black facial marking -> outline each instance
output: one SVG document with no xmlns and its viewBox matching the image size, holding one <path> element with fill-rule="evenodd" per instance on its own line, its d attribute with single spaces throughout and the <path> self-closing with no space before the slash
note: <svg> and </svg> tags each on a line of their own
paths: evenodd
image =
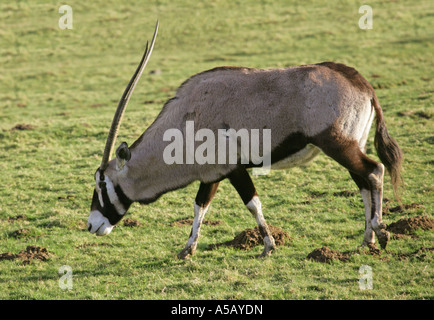
<svg viewBox="0 0 434 320">
<path fill-rule="evenodd" d="M 98 194 L 95 189 L 92 201 L 91 209 L 92 211 L 97 210 L 105 217 L 107 218 L 112 225 L 114 225 L 120 221 L 123 216 L 117 211 L 115 206 L 111 202 L 107 192 L 106 183 L 104 182 L 100 182 L 99 185 L 101 189 L 101 194 L 104 205 L 104 207 L 102 207 L 99 201 Z M 115 192 L 119 200 L 125 209 L 127 211 L 133 202 L 127 197 L 120 186 L 115 186 Z"/>
<path fill-rule="evenodd" d="M 119 185 L 115 187 L 115 191 L 118 197 L 118 198 L 123 205 L 126 210 L 130 207 L 133 202 L 133 201 L 126 196 L 121 187 Z"/>
<path fill-rule="evenodd" d="M 119 214 L 114 206 L 110 201 L 110 199 L 107 193 L 107 188 L 106 190 L 105 185 L 101 190 L 102 197 L 104 205 L 104 208 L 100 208 L 103 209 L 100 211 L 109 221 L 112 225 L 114 225 L 120 221 L 122 217 L 123 216 Z"/>
</svg>

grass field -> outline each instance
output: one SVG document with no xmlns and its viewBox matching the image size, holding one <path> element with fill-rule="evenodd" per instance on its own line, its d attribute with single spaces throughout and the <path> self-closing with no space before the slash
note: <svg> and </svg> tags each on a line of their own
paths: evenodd
<svg viewBox="0 0 434 320">
<path fill-rule="evenodd" d="M 324 155 L 319 156 L 310 166 L 253 177 L 268 224 L 284 229 L 292 239 L 266 259 L 256 259 L 263 246 L 246 251 L 230 248 L 206 249 L 209 245 L 229 240 L 244 229 L 255 227 L 256 223 L 228 181 L 222 182 L 205 219 L 223 221 L 216 226 L 204 225 L 196 254 L 191 260 L 176 260 L 176 254 L 185 246 L 191 226 L 173 227 L 171 223 L 180 219 L 193 217 L 193 202 L 199 183 L 165 195 L 149 206 L 133 205 L 127 216 L 142 224 L 136 228 L 120 224 L 108 237 L 97 237 L 86 230 L 94 183 L 93 175 L 100 163 L 106 137 L 117 103 L 137 64 L 158 18 L 160 30 L 153 55 L 127 109 L 118 140 L 133 143 L 158 114 L 163 104 L 183 81 L 195 73 L 221 65 L 232 65 L 265 68 L 334 61 L 355 67 L 375 88 L 384 112 L 388 131 L 399 143 L 405 154 L 403 204 L 419 204 L 387 215 L 383 219 L 387 225 L 406 217 L 433 217 L 434 191 L 433 167 L 434 151 L 433 99 L 434 3 L 428 0 L 380 1 L 251 1 L 218 0 L 210 2 L 161 0 L 157 1 L 67 1 L 73 10 L 73 29 L 60 29 L 58 25 L 60 1 L 8 1 L 0 3 L 0 173 L 0 253 L 18 253 L 31 245 L 46 248 L 50 254 L 47 261 L 0 260 L 0 299 L 434 299 L 433 230 L 416 230 L 413 235 L 391 240 L 387 250 L 375 255 L 365 250 L 344 261 L 321 263 L 306 258 L 309 253 L 323 246 L 342 252 L 356 249 L 363 239 L 364 223 L 363 203 L 358 193 L 341 196 L 337 192 L 358 190 L 346 170 Z M 373 10 L 373 30 L 359 29 L 359 6 L 369 4 Z M 364 265 L 371 266 L 373 289 L 359 289 L 359 268 Z M 61 265 L 71 266 L 74 287 L 65 290 L 59 287 Z M 390 207 L 397 206 L 388 176 L 385 180 L 384 197 L 391 199 Z M 367 153 L 376 160 L 372 129 Z"/>
</svg>

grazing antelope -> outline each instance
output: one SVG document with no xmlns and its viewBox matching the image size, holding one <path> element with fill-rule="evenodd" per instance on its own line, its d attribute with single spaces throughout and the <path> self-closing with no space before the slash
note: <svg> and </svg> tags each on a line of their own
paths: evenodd
<svg viewBox="0 0 434 320">
<path fill-rule="evenodd" d="M 158 21 L 153 38 L 118 105 L 108 137 L 101 164 L 95 174 L 96 183 L 88 223 L 88 230 L 99 235 L 107 235 L 122 218 L 133 202 L 148 204 L 170 191 L 184 187 L 199 179 L 200 185 L 194 204 L 194 220 L 191 233 L 185 248 L 177 255 L 182 259 L 195 252 L 202 222 L 221 180 L 227 178 L 236 189 L 247 208 L 255 217 L 264 240 L 265 248 L 260 256 L 268 256 L 275 247 L 275 243 L 263 216 L 260 200 L 247 170 L 256 166 L 252 163 L 240 163 L 168 164 L 163 161 L 163 152 L 170 142 L 163 138 L 166 130 L 175 129 L 185 133 L 187 121 L 193 121 L 196 129 L 206 128 L 217 134 L 220 129 L 271 129 L 271 169 L 281 169 L 303 164 L 311 160 L 322 151 L 347 169 L 360 190 L 365 209 L 365 231 L 362 245 L 375 244 L 375 234 L 382 248 L 386 247 L 390 236 L 382 220 L 382 198 L 383 178 L 385 167 L 390 175 L 395 193 L 401 179 L 402 153 L 396 141 L 389 136 L 377 97 L 371 85 L 354 69 L 342 64 L 330 62 L 279 69 L 257 69 L 241 67 L 221 67 L 199 73 L 191 77 L 178 88 L 176 95 L 167 102 L 154 122 L 130 147 L 124 142 L 116 149 L 116 159 L 110 161 L 122 116 L 135 86 L 147 63 L 153 49 L 158 29 Z M 366 157 L 366 145 L 370 128 L 376 116 L 375 146 L 382 164 Z"/>
</svg>

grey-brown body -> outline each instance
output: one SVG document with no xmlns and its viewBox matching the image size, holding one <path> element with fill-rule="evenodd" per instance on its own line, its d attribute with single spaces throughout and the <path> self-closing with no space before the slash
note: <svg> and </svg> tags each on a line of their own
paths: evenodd
<svg viewBox="0 0 434 320">
<path fill-rule="evenodd" d="M 348 170 L 361 191 L 365 206 L 366 223 L 363 244 L 374 244 L 376 234 L 382 247 L 386 246 L 389 236 L 384 227 L 381 214 L 382 185 L 384 166 L 365 156 L 367 138 L 373 119 L 377 116 L 376 137 L 376 146 L 380 158 L 390 173 L 395 188 L 398 182 L 402 155 L 397 143 L 388 135 L 379 103 L 372 87 L 357 71 L 341 64 L 327 62 L 319 64 L 282 69 L 256 69 L 237 67 L 222 67 L 203 72 L 192 77 L 182 84 L 174 97 L 167 102 L 154 122 L 129 149 L 125 143 L 118 148 L 117 159 L 110 162 L 104 170 L 98 169 L 96 176 L 97 182 L 92 209 L 95 215 L 105 217 L 111 222 L 105 222 L 110 227 L 108 232 L 89 223 L 89 231 L 105 234 L 111 231 L 111 227 L 121 218 L 132 202 L 150 203 L 166 192 L 180 188 L 198 180 L 201 184 L 195 203 L 195 218 L 190 238 L 185 248 L 180 252 L 179 257 L 184 258 L 195 251 L 202 220 L 217 189 L 219 181 L 228 178 L 237 190 L 248 209 L 255 216 L 264 239 L 265 247 L 262 256 L 268 255 L 274 248 L 274 241 L 265 222 L 256 190 L 246 170 L 253 164 L 217 164 L 166 164 L 163 158 L 164 149 L 171 143 L 163 139 L 164 133 L 171 129 L 178 129 L 186 135 L 186 121 L 193 121 L 195 130 L 203 128 L 212 130 L 217 137 L 220 129 L 271 129 L 271 160 L 274 168 L 280 169 L 303 164 L 311 160 L 321 151 L 334 159 Z M 110 218 L 104 212 L 104 198 L 106 202 L 117 203 L 110 211 L 119 211 L 119 218 Z M 126 210 L 112 209 L 119 206 Z M 102 181 L 104 188 L 97 187 Z"/>
<path fill-rule="evenodd" d="M 168 129 L 177 128 L 185 134 L 186 120 L 194 121 L 194 129 L 209 128 L 218 136 L 218 130 L 226 128 L 238 129 L 271 129 L 271 150 L 283 149 L 272 156 L 272 161 L 282 160 L 275 168 L 285 168 L 304 163 L 304 157 L 294 164 L 289 160 L 295 153 L 304 149 L 308 144 L 317 146 L 307 156 L 317 155 L 321 144 L 315 142 L 316 137 L 328 129 L 335 128 L 342 138 L 358 142 L 363 149 L 375 113 L 371 102 L 372 96 L 349 85 L 344 76 L 324 66 L 311 65 L 284 69 L 257 69 L 224 67 L 211 70 L 192 77 L 179 88 L 175 97 L 166 104 L 157 119 L 130 148 L 132 157 L 128 167 L 135 166 L 140 169 L 131 170 L 134 177 L 141 176 L 142 185 L 123 186 L 125 193 L 132 199 L 145 201 L 166 190 L 171 190 L 197 180 L 207 183 L 220 180 L 236 168 L 239 164 L 202 164 L 166 165 L 163 160 L 163 151 L 170 142 L 163 142 L 163 135 Z M 264 149 L 259 138 L 259 150 Z"/>
</svg>

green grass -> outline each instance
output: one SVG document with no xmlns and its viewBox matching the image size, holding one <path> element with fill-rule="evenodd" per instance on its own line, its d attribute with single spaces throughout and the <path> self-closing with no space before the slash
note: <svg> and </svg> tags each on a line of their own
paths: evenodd
<svg viewBox="0 0 434 320">
<path fill-rule="evenodd" d="M 255 227 L 255 222 L 227 180 L 221 184 L 206 219 L 224 221 L 220 226 L 203 226 L 197 253 L 190 261 L 174 259 L 187 240 L 191 228 L 169 226 L 175 220 L 193 216 L 193 203 L 198 183 L 165 195 L 149 206 L 133 205 L 128 216 L 141 222 L 143 226 L 135 228 L 119 226 L 107 237 L 99 238 L 85 231 L 94 184 L 93 175 L 100 162 L 107 132 L 117 103 L 142 54 L 146 40 L 151 38 L 156 19 L 160 20 L 160 31 L 153 55 L 127 109 L 118 140 L 132 143 L 152 122 L 164 103 L 184 80 L 195 73 L 221 65 L 237 65 L 266 68 L 332 61 L 342 62 L 358 69 L 375 87 L 384 112 L 389 133 L 397 139 L 405 154 L 403 203 L 422 203 L 424 207 L 384 216 L 387 225 L 406 216 L 433 215 L 433 72 L 433 1 L 370 1 L 374 16 L 374 29 L 365 31 L 358 28 L 358 1 L 225 1 L 127 1 L 68 1 L 73 10 L 73 30 L 61 30 L 58 25 L 60 3 L 56 1 L 19 1 L 0 4 L 0 173 L 0 251 L 17 253 L 30 245 L 45 247 L 53 254 L 49 260 L 23 264 L 20 260 L 0 261 L 0 299 L 433 299 L 433 252 L 404 259 L 397 254 L 408 254 L 422 247 L 433 247 L 433 231 L 417 232 L 418 237 L 391 241 L 387 251 L 379 255 L 355 254 L 346 262 L 318 263 L 305 258 L 311 251 L 324 245 L 339 251 L 353 250 L 362 242 L 364 225 L 363 205 L 360 196 L 336 197 L 332 193 L 357 188 L 345 170 L 323 154 L 308 167 L 274 172 L 270 175 L 253 177 L 268 223 L 283 228 L 292 238 L 292 242 L 280 248 L 267 260 L 256 259 L 262 247 L 246 251 L 224 248 L 206 250 L 208 245 L 229 240 L 244 229 Z M 370 265 L 373 270 L 373 290 L 360 290 L 358 285 L 360 265 Z M 60 290 L 58 268 L 67 264 L 73 269 L 73 290 Z M 21 227 L 30 231 L 26 236 L 16 238 L 10 235 Z M 386 178 L 384 197 L 393 198 L 390 182 Z M 9 130 L 18 124 L 31 124 L 32 130 Z M 27 219 L 12 221 L 8 218 L 24 214 Z M 369 154 L 373 157 L 373 138 L 371 133 Z M 162 73 L 148 74 L 158 68 Z"/>
</svg>

